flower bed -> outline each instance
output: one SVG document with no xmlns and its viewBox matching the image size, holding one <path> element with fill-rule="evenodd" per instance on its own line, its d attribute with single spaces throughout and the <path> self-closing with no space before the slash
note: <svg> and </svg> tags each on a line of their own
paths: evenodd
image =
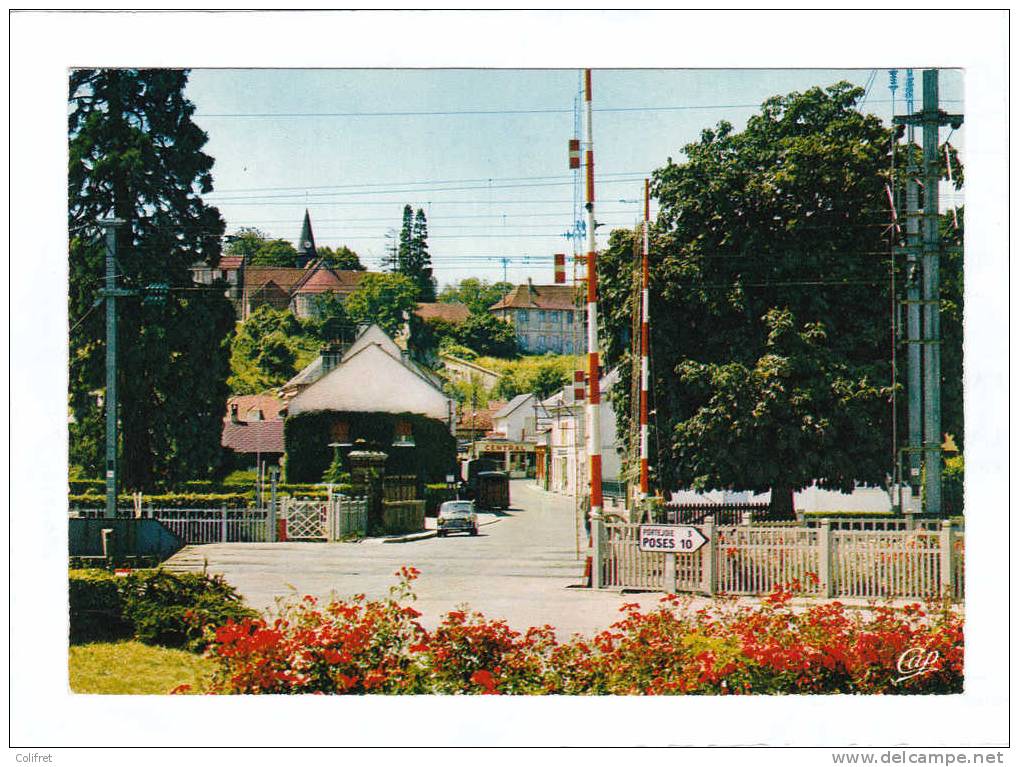
<svg viewBox="0 0 1019 767">
<path fill-rule="evenodd" d="M 589 640 L 579 637 L 560 643 L 550 625 L 517 633 L 502 621 L 464 610 L 449 612 L 433 632 L 419 624 L 411 584 L 419 571 L 404 566 L 388 600 L 368 600 L 362 595 L 321 605 L 310 595 L 284 609 L 277 618 L 231 621 L 217 629 L 208 653 L 218 664 L 210 690 L 217 693 L 420 694 L 943 694 L 963 691 L 963 618 L 945 605 L 913 605 L 900 609 L 881 606 L 855 612 L 834 601 L 795 611 L 790 603 L 800 584 L 794 583 L 777 589 L 758 606 L 741 608 L 731 598 L 714 600 L 711 607 L 692 612 L 681 597 L 665 596 L 657 609 L 642 613 L 636 604 L 623 605 L 620 621 Z"/>
</svg>

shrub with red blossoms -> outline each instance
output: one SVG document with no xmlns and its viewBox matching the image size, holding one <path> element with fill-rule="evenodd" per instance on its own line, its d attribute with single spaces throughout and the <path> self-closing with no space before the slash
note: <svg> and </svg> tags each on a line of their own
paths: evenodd
<svg viewBox="0 0 1019 767">
<path fill-rule="evenodd" d="M 362 595 L 321 606 L 310 596 L 286 609 L 275 620 L 245 620 L 220 627 L 209 653 L 219 663 L 211 691 L 224 693 L 439 694 L 801 694 L 848 693 L 881 694 L 960 693 L 963 685 L 963 617 L 945 604 L 913 605 L 897 609 L 881 605 L 855 611 L 833 601 L 794 610 L 791 600 L 801 587 L 795 582 L 779 588 L 756 606 L 738 606 L 734 598 L 718 598 L 706 609 L 692 610 L 689 597 L 665 596 L 656 609 L 642 612 L 636 603 L 622 606 L 623 618 L 593 638 L 558 642 L 550 625 L 518 633 L 503 622 L 464 609 L 448 613 L 433 632 L 417 623 L 418 613 L 406 603 L 415 599 L 411 586 L 419 571 L 404 567 L 388 599 L 369 601 Z"/>
</svg>

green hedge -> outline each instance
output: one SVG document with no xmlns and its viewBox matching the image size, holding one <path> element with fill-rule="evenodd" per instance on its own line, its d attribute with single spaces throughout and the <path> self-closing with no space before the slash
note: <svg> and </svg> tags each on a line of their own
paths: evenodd
<svg viewBox="0 0 1019 767">
<path fill-rule="evenodd" d="M 192 508 L 211 509 L 224 507 L 234 508 L 251 506 L 253 493 L 167 493 L 163 494 L 142 495 L 142 506 L 152 506 L 158 508 Z M 104 508 L 105 496 L 88 494 L 83 495 L 71 494 L 69 498 L 70 508 Z M 118 507 L 131 507 L 133 503 L 133 496 L 122 493 L 118 498 Z"/>
<path fill-rule="evenodd" d="M 386 466 L 386 474 L 416 475 L 420 481 L 435 482 L 443 479 L 455 466 L 456 442 L 445 422 L 410 413 L 397 414 L 324 411 L 315 411 L 288 417 L 284 425 L 286 453 L 285 470 L 287 483 L 314 483 L 321 479 L 333 458 L 331 427 L 335 419 L 348 422 L 352 440 L 363 439 L 367 444 L 380 446 L 389 456 Z M 410 422 L 416 447 L 390 447 L 398 419 Z M 352 448 L 342 448 L 344 461 Z"/>
<path fill-rule="evenodd" d="M 76 643 L 134 638 L 144 643 L 196 651 L 204 648 L 208 641 L 207 630 L 230 621 L 258 615 L 245 605 L 235 589 L 219 576 L 191 573 L 176 574 L 163 570 L 136 571 L 126 576 L 118 576 L 104 570 L 71 570 L 69 576 L 70 612 L 70 641 Z"/>
<path fill-rule="evenodd" d="M 74 644 L 99 641 L 114 641 L 133 637 L 133 624 L 124 615 L 124 598 L 120 588 L 119 578 L 104 570 L 71 570 L 69 576 L 70 642 Z"/>
<path fill-rule="evenodd" d="M 455 500 L 457 496 L 456 488 L 451 489 L 444 483 L 434 483 L 425 485 L 426 516 L 437 516 L 438 510 L 442 503 L 451 500 Z"/>
<path fill-rule="evenodd" d="M 72 494 L 101 493 L 105 493 L 105 481 L 101 479 L 74 479 L 69 481 L 69 489 Z"/>
</svg>

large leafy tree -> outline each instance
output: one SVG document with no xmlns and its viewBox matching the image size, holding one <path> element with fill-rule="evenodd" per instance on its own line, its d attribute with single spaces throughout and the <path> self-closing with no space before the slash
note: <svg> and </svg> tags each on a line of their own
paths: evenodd
<svg viewBox="0 0 1019 767">
<path fill-rule="evenodd" d="M 114 215 L 128 223 L 117 231 L 117 266 L 119 286 L 140 291 L 152 283 L 167 283 L 171 289 L 164 306 L 148 306 L 137 297 L 118 299 L 119 341 L 118 355 L 122 478 L 126 488 L 144 488 L 160 482 L 207 475 L 220 461 L 220 432 L 227 394 L 228 338 L 234 324 L 234 311 L 224 296 L 225 285 L 199 286 L 192 282 L 189 267 L 196 262 L 217 265 L 224 223 L 217 209 L 204 204 L 201 195 L 212 190 L 212 158 L 202 151 L 207 136 L 191 119 L 195 107 L 183 96 L 188 72 L 179 70 L 90 69 L 72 71 L 69 80 L 69 166 L 68 181 L 70 245 L 69 259 L 70 373 L 69 402 L 73 422 L 70 428 L 70 460 L 101 476 L 104 463 L 104 424 L 98 395 L 105 389 L 103 312 L 95 309 L 103 273 L 104 253 L 96 220 Z"/>
<path fill-rule="evenodd" d="M 346 298 L 344 305 L 348 316 L 352 322 L 362 324 L 376 324 L 390 336 L 396 336 L 401 332 L 416 308 L 417 287 L 411 279 L 403 274 L 376 273 L 368 272 L 360 281 L 357 288 Z"/>
<path fill-rule="evenodd" d="M 342 270 L 365 271 L 365 268 L 360 261 L 358 254 L 344 245 L 334 249 L 328 246 L 317 246 L 316 251 L 324 266 L 335 269 Z"/>
<path fill-rule="evenodd" d="M 739 134 L 725 121 L 685 148 L 686 162 L 668 164 L 654 173 L 653 190 L 661 206 L 654 233 L 652 304 L 655 409 L 659 443 L 658 480 L 668 487 L 771 489 L 773 510 L 791 511 L 792 493 L 816 480 L 825 487 L 849 491 L 855 481 L 881 483 L 890 469 L 889 345 L 888 244 L 880 225 L 888 220 L 884 189 L 889 163 L 890 135 L 877 118 L 855 110 L 863 90 L 842 83 L 769 99 Z M 632 326 L 632 238 L 620 233 L 606 257 L 609 362 L 629 361 L 628 329 Z M 616 394 L 617 410 L 625 426 L 630 419 L 630 387 L 626 380 Z"/>
<path fill-rule="evenodd" d="M 291 267 L 296 267 L 298 255 L 296 249 L 292 243 L 282 238 L 278 239 L 265 240 L 247 262 L 251 265 L 256 266 Z"/>
<path fill-rule="evenodd" d="M 488 314 L 490 307 L 506 295 L 514 286 L 510 283 L 501 281 L 492 283 L 480 278 L 469 277 L 454 285 L 445 285 L 438 297 L 438 301 L 448 303 L 461 303 L 467 306 L 473 314 Z"/>
</svg>

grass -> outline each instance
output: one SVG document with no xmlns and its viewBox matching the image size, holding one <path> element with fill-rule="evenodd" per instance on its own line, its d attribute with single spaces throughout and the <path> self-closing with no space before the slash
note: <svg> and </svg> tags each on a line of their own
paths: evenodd
<svg viewBox="0 0 1019 767">
<path fill-rule="evenodd" d="M 76 693 L 122 695 L 166 694 L 179 685 L 190 684 L 193 692 L 202 692 L 214 669 L 213 662 L 198 655 L 184 651 L 146 645 L 135 641 L 96 643 L 71 646 L 69 653 L 69 674 L 71 690 Z"/>
</svg>

